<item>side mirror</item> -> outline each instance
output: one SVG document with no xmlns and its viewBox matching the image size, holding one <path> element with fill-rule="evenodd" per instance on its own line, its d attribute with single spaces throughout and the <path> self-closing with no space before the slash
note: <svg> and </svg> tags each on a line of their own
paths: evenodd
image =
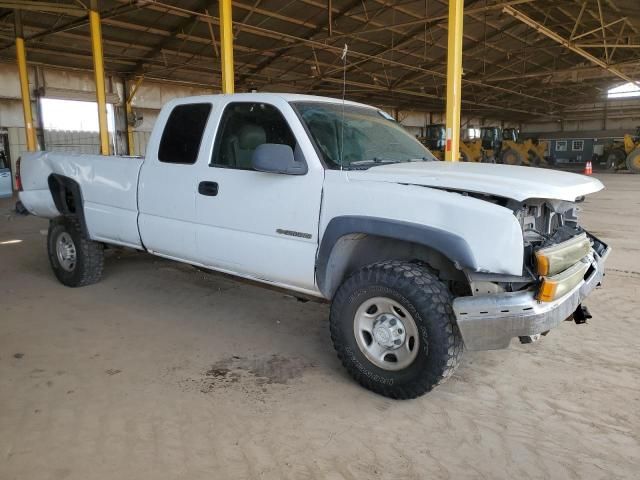
<svg viewBox="0 0 640 480">
<path fill-rule="evenodd" d="M 252 154 L 252 167 L 257 171 L 290 175 L 305 175 L 309 169 L 303 159 L 297 160 L 294 155 L 294 151 L 290 146 L 282 144 L 270 144 L 269 143 L 259 145 Z"/>
</svg>

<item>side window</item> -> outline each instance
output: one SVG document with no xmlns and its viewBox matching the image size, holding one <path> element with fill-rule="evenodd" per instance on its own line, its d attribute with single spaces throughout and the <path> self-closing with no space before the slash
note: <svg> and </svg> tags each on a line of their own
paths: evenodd
<svg viewBox="0 0 640 480">
<path fill-rule="evenodd" d="M 584 149 L 584 141 L 582 140 L 573 140 L 572 143 L 572 150 L 575 151 L 583 151 Z"/>
<path fill-rule="evenodd" d="M 159 146 L 158 157 L 161 162 L 184 164 L 192 164 L 196 162 L 204 130 L 212 107 L 211 103 L 195 103 L 176 106 L 171 112 L 165 125 Z"/>
<path fill-rule="evenodd" d="M 221 167 L 248 170 L 252 169 L 252 154 L 259 145 L 267 143 L 288 145 L 296 152 L 296 140 L 287 122 L 281 112 L 275 107 L 266 103 L 243 102 L 229 104 L 223 113 L 216 138 L 211 165 Z"/>
</svg>

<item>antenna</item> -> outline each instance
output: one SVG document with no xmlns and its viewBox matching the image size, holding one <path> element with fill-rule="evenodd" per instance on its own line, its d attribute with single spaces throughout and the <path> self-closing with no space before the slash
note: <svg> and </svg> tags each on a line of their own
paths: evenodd
<svg viewBox="0 0 640 480">
<path fill-rule="evenodd" d="M 342 103 L 341 133 L 340 152 L 340 170 L 344 169 L 343 168 L 343 162 L 344 140 L 344 118 L 345 106 L 346 84 L 346 68 L 347 60 L 348 46 L 345 42 L 344 48 L 342 52 L 341 58 L 343 61 L 343 80 Z"/>
</svg>

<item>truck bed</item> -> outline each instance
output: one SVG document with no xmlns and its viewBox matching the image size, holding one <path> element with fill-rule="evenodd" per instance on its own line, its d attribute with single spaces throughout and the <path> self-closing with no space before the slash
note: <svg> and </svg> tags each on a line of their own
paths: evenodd
<svg viewBox="0 0 640 480">
<path fill-rule="evenodd" d="M 142 246 L 138 230 L 137 220 L 138 214 L 137 196 L 139 173 L 144 160 L 140 157 L 108 156 L 81 154 L 43 152 L 25 154 L 21 157 L 20 172 L 23 190 L 20 194 L 21 201 L 32 214 L 50 218 L 61 215 L 54 202 L 50 187 L 50 177 L 65 178 L 74 182 L 79 186 L 82 197 L 86 225 L 92 239 L 137 248 Z"/>
</svg>

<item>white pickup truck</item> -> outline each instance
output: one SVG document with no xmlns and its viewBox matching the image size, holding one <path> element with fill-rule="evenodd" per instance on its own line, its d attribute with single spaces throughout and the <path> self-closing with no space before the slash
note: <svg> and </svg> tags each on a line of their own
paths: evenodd
<svg viewBox="0 0 640 480">
<path fill-rule="evenodd" d="M 298 294 L 331 301 L 330 326 L 332 341 L 344 366 L 359 383 L 376 392 L 394 398 L 419 397 L 452 374 L 464 350 L 504 349 L 514 337 L 530 342 L 567 319 L 582 323 L 589 312 L 580 303 L 600 283 L 609 247 L 579 226 L 576 212 L 584 196 L 604 188 L 598 180 L 584 176 L 527 167 L 434 161 L 431 153 L 384 112 L 366 105 L 315 96 L 257 93 L 185 98 L 169 102 L 161 111 L 148 144 L 146 158 L 39 152 L 22 156 L 18 174 L 21 201 L 32 214 L 51 218 L 47 248 L 54 273 L 63 284 L 74 287 L 96 283 L 102 274 L 104 246 L 119 245 L 276 286 Z"/>
</svg>

